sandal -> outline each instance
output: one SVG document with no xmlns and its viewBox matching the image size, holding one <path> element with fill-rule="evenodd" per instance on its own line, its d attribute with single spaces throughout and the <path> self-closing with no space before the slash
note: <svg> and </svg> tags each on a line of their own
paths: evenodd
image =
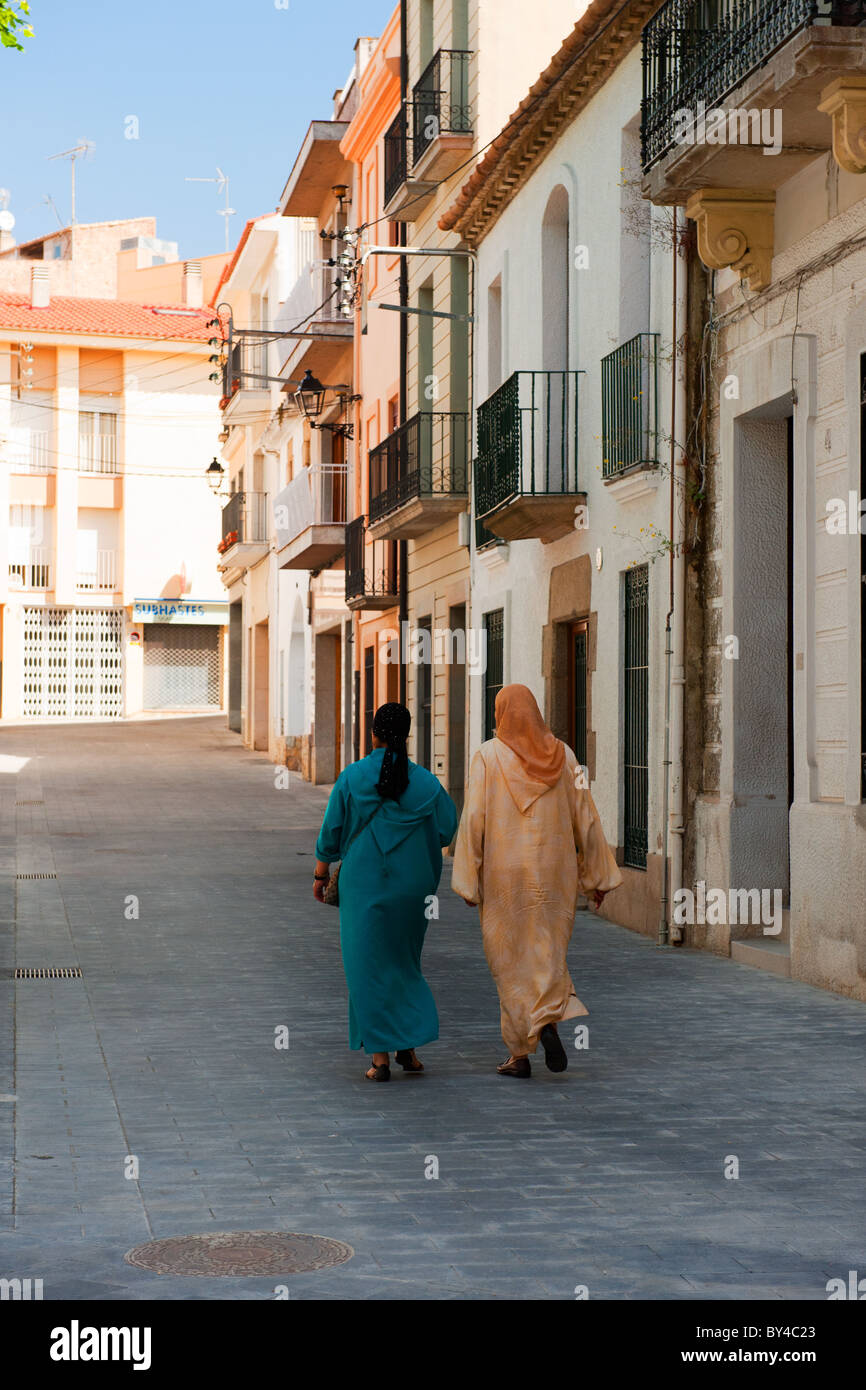
<svg viewBox="0 0 866 1390">
<path fill-rule="evenodd" d="M 496 1068 L 499 1075 L 511 1076 L 523 1079 L 531 1078 L 531 1066 L 528 1056 L 518 1058 L 510 1057 Z"/>
<path fill-rule="evenodd" d="M 414 1048 L 400 1050 L 395 1053 L 395 1063 L 399 1064 L 403 1068 L 404 1072 L 413 1073 L 419 1073 L 424 1071 L 424 1066 L 415 1054 Z"/>
<path fill-rule="evenodd" d="M 553 1024 L 547 1024 L 540 1030 L 539 1038 L 545 1054 L 546 1067 L 553 1072 L 562 1072 L 567 1069 L 568 1061 L 564 1047 L 556 1029 Z"/>
<path fill-rule="evenodd" d="M 372 1065 L 365 1073 L 365 1078 L 370 1081 L 382 1082 L 386 1082 L 390 1080 L 390 1066 L 386 1063 L 384 1064 Z"/>
</svg>

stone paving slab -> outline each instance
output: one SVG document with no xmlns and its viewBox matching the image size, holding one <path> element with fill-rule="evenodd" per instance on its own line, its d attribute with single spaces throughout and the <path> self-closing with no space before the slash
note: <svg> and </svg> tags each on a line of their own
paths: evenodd
<svg viewBox="0 0 866 1390">
<path fill-rule="evenodd" d="M 328 791 L 298 782 L 278 791 L 267 758 L 244 750 L 217 720 L 175 720 L 130 724 L 20 726 L 2 731 L 3 752 L 28 759 L 17 775 L 0 775 L 0 1276 L 44 1278 L 47 1299 L 273 1299 L 277 1280 L 163 1277 L 125 1264 L 123 1253 L 148 1239 L 226 1229 L 293 1230 L 328 1235 L 353 1245 L 355 1257 L 342 1267 L 285 1277 L 293 1299 L 571 1299 L 581 1283 L 594 1299 L 824 1299 L 827 1278 L 866 1269 L 864 1155 L 866 1147 L 866 1016 L 863 1005 L 696 951 L 668 950 L 586 913 L 578 914 L 570 960 L 578 991 L 589 1007 L 589 1049 L 577 1052 L 568 1029 L 569 1071 L 557 1077 L 536 1062 L 530 1083 L 499 1078 L 498 1002 L 482 954 L 476 915 L 450 894 L 447 869 L 424 960 L 441 1014 L 442 1040 L 423 1051 L 428 1073 L 375 1087 L 363 1081 L 363 1058 L 348 1051 L 337 914 L 312 902 L 312 850 Z M 81 965 L 82 980 L 12 982 L 13 964 Z M 16 871 L 56 873 L 56 879 L 15 880 Z M 740 1177 L 723 1176 L 733 1157 Z M 288 1028 L 288 1050 L 274 1046 Z"/>
</svg>

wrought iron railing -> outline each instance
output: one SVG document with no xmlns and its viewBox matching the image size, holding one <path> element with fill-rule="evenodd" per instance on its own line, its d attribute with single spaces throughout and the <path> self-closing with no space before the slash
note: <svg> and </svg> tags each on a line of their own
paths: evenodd
<svg viewBox="0 0 866 1390">
<path fill-rule="evenodd" d="M 222 536 L 224 542 L 232 537 L 231 543 L 267 543 L 269 538 L 268 495 L 262 492 L 241 492 L 232 495 L 222 510 Z"/>
<path fill-rule="evenodd" d="M 392 595 L 396 603 L 399 588 L 399 543 L 393 540 L 375 541 L 367 540 L 365 519 L 362 515 L 346 525 L 345 572 L 345 594 L 347 602 L 354 599 L 383 599 Z"/>
<path fill-rule="evenodd" d="M 468 412 L 419 412 L 369 452 L 369 516 L 371 524 L 413 499 L 466 495 L 468 484 L 469 418 Z"/>
<path fill-rule="evenodd" d="M 407 105 L 404 104 L 384 135 L 384 204 L 388 203 L 406 180 L 408 173 L 408 154 Z"/>
<path fill-rule="evenodd" d="M 514 498 L 529 495 L 576 494 L 578 489 L 578 383 L 581 371 L 517 371 L 477 409 L 477 452 L 474 477 L 477 516 L 483 519 Z"/>
<path fill-rule="evenodd" d="M 856 26 L 866 23 L 866 0 L 668 0 L 643 29 L 642 163 L 646 170 L 674 145 L 679 111 L 697 112 L 702 101 L 707 109 L 719 103 L 803 27 L 814 24 Z"/>
<path fill-rule="evenodd" d="M 432 142 L 442 134 L 451 133 L 471 134 L 473 127 L 472 114 L 469 102 L 469 64 L 470 54 L 467 50 L 443 50 L 436 53 L 413 88 L 412 116 L 413 162 L 418 162 Z"/>
<path fill-rule="evenodd" d="M 634 466 L 658 464 L 658 334 L 644 333 L 637 335 L 601 360 L 602 396 L 602 472 L 604 478 L 612 477 Z"/>
</svg>

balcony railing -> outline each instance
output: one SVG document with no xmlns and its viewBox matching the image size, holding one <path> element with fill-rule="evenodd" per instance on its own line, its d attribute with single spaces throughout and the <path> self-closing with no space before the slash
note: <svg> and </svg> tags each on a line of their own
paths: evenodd
<svg viewBox="0 0 866 1390">
<path fill-rule="evenodd" d="M 118 473 L 118 458 L 117 439 L 115 435 L 103 434 L 94 435 L 88 434 L 79 434 L 79 471 L 113 475 Z"/>
<path fill-rule="evenodd" d="M 604 478 L 610 478 L 639 465 L 658 465 L 658 374 L 657 370 L 658 334 L 643 333 L 636 336 L 602 359 L 601 367 L 602 389 L 602 473 Z"/>
<path fill-rule="evenodd" d="M 419 412 L 369 453 L 370 524 L 380 519 L 414 499 L 456 497 L 467 493 L 468 482 L 468 457 L 469 417 L 467 412 Z"/>
<path fill-rule="evenodd" d="M 260 492 L 241 492 L 232 495 L 222 509 L 222 539 L 225 546 L 236 544 L 267 544 L 269 539 L 268 493 Z"/>
<path fill-rule="evenodd" d="M 292 541 L 311 527 L 344 525 L 346 520 L 347 476 L 347 464 L 333 464 L 305 467 L 299 473 L 277 497 L 275 502 L 276 524 L 278 532 L 286 532 Z"/>
<path fill-rule="evenodd" d="M 387 204 L 406 180 L 408 173 L 408 155 L 407 106 L 403 105 L 384 135 L 384 203 Z"/>
<path fill-rule="evenodd" d="M 114 592 L 117 588 L 117 552 L 111 549 L 100 549 L 96 551 L 94 567 L 79 567 L 76 580 L 77 590 L 91 592 Z"/>
<path fill-rule="evenodd" d="M 472 115 L 469 100 L 469 52 L 461 50 L 438 50 L 414 87 L 412 104 L 413 162 L 417 164 L 434 140 L 444 134 L 472 134 Z"/>
<path fill-rule="evenodd" d="M 366 537 L 365 517 L 361 516 L 347 524 L 345 556 L 345 598 L 352 607 L 384 607 L 396 602 L 399 589 L 399 543 L 393 540 L 371 541 Z"/>
<path fill-rule="evenodd" d="M 696 112 L 701 101 L 708 108 L 716 105 L 770 59 L 775 52 L 803 27 L 816 24 L 858 26 L 866 22 L 866 0 L 668 0 L 643 29 L 642 161 L 645 170 L 667 153 L 675 143 L 676 113 L 685 110 Z"/>
<path fill-rule="evenodd" d="M 43 590 L 51 588 L 51 550 L 47 547 L 33 547 L 19 559 L 10 559 L 8 566 L 10 588 L 32 590 Z"/>
<path fill-rule="evenodd" d="M 50 430 L 31 430 L 26 427 L 13 427 L 10 430 L 7 448 L 7 454 L 10 470 L 16 472 L 39 473 L 49 473 L 52 468 L 52 434 Z"/>
<path fill-rule="evenodd" d="M 547 497 L 577 494 L 578 490 L 577 440 L 579 371 L 520 371 L 513 374 L 477 410 L 477 453 L 475 475 L 477 517 L 484 519 L 509 502 L 521 497 Z"/>
</svg>

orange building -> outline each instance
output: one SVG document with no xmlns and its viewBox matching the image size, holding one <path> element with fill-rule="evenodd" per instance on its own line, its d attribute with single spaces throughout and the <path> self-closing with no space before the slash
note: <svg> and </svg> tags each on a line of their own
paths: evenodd
<svg viewBox="0 0 866 1390">
<path fill-rule="evenodd" d="M 378 705 L 401 697 L 400 667 L 388 658 L 393 650 L 391 639 L 399 629 L 401 579 L 405 569 L 405 542 L 394 540 L 371 541 L 366 530 L 369 511 L 369 453 L 401 425 L 406 408 L 400 392 L 401 314 L 382 310 L 380 306 L 399 302 L 400 257 L 372 256 L 365 281 L 365 299 L 357 311 L 354 345 L 355 432 L 357 465 L 354 471 L 353 518 L 346 528 L 346 600 L 353 613 L 354 693 L 354 757 L 364 756 L 371 748 L 372 716 Z M 400 9 L 398 5 L 377 42 L 360 79 L 358 107 L 341 142 L 341 151 L 354 167 L 354 207 L 356 224 L 366 228 L 361 241 L 399 245 L 400 227 L 384 216 L 384 137 L 400 108 Z"/>
</svg>

